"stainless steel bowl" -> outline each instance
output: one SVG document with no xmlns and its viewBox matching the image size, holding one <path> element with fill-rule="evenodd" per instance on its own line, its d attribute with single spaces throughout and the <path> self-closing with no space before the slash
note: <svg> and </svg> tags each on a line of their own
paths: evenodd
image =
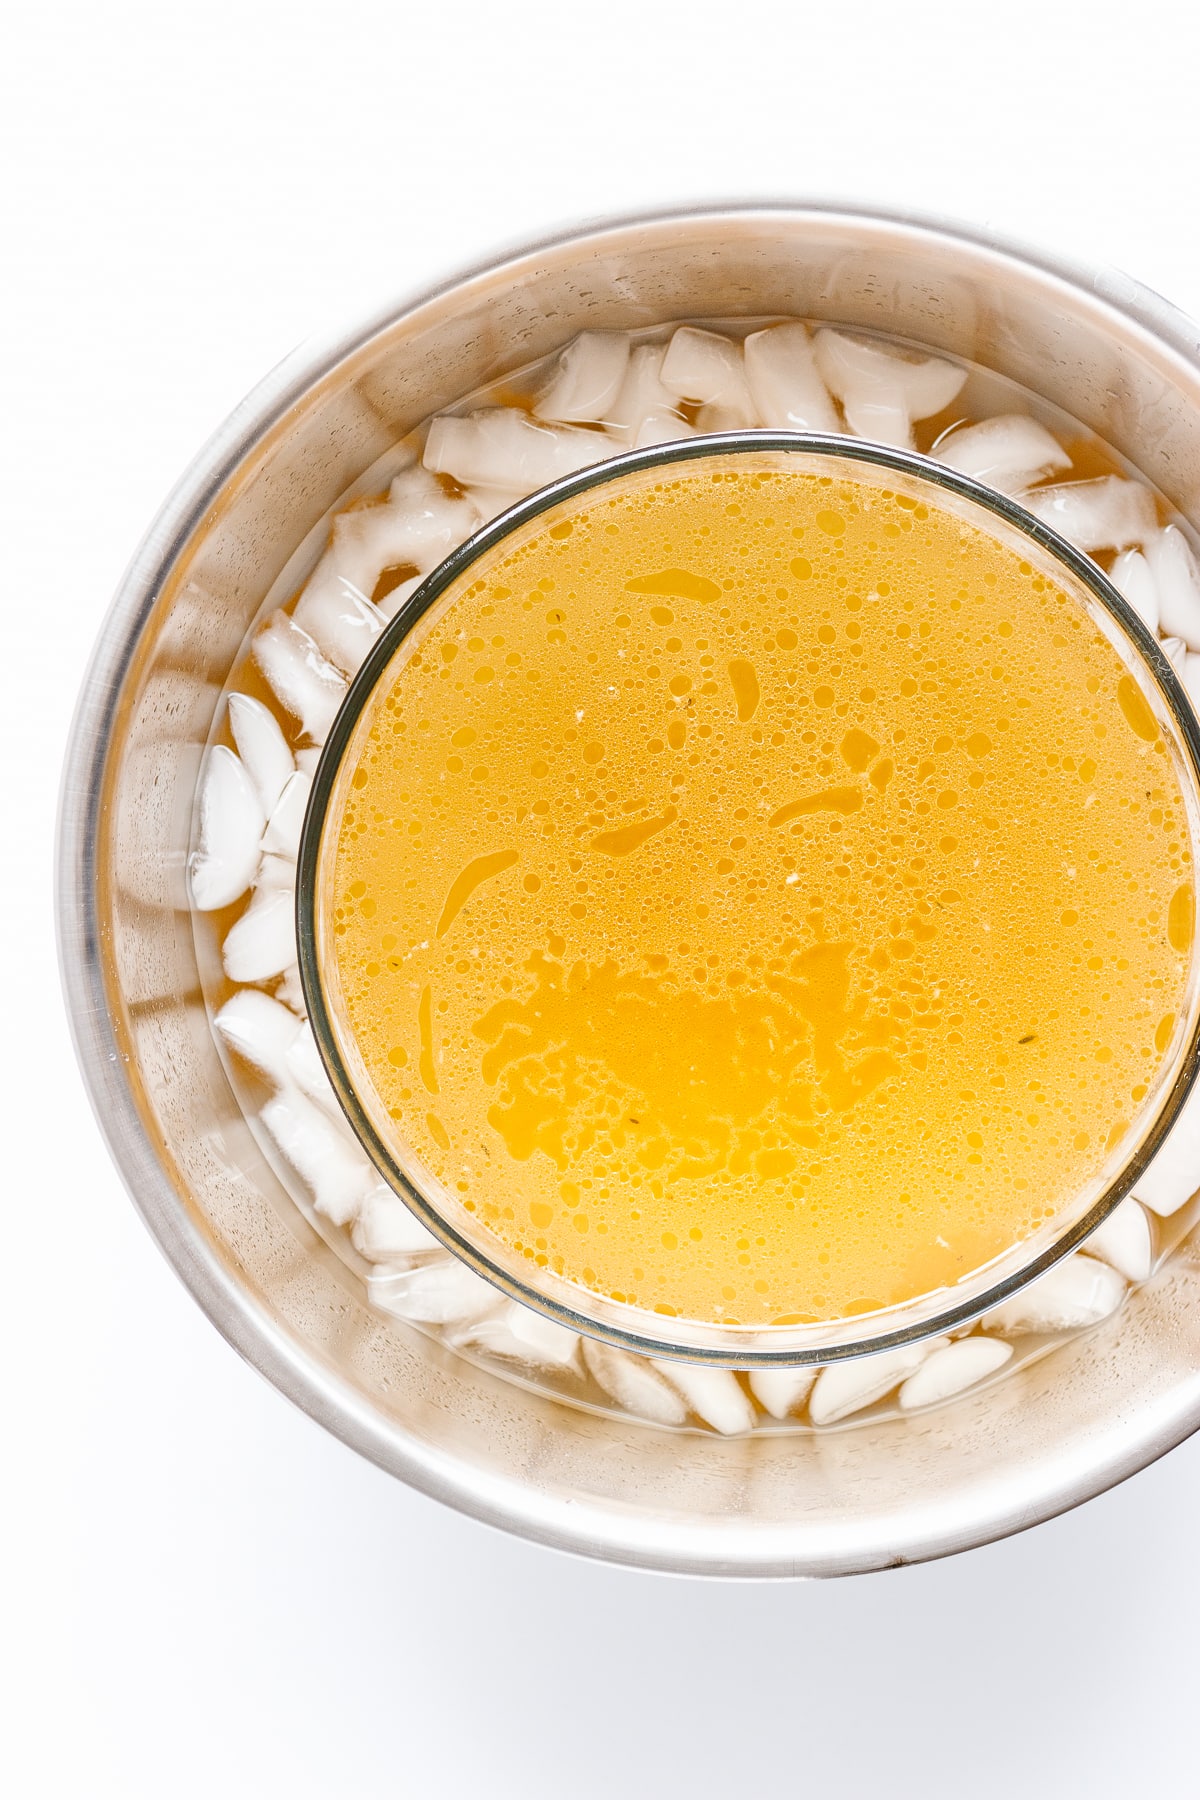
<svg viewBox="0 0 1200 1800">
<path fill-rule="evenodd" d="M 804 1435 L 676 1433 L 567 1406 L 481 1371 L 415 1331 L 369 1311 L 357 1280 L 307 1225 L 260 1155 L 227 1082 L 207 1025 L 183 880 L 195 779 L 221 687 L 249 623 L 296 545 L 359 474 L 421 418 L 588 327 L 644 327 L 675 319 L 794 313 L 887 330 L 997 370 L 1068 410 L 1127 456 L 1192 522 L 1200 522 L 1200 333 L 1169 305 L 1120 274 L 1065 267 L 1037 253 L 937 222 L 818 206 L 713 208 L 597 226 L 521 251 L 392 310 L 333 344 L 294 354 L 245 401 L 184 477 L 139 549 L 106 621 L 80 701 L 62 791 L 58 909 L 64 980 L 82 1069 L 114 1157 L 152 1233 L 214 1323 L 276 1386 L 345 1441 L 413 1485 L 502 1528 L 606 1560 L 684 1572 L 754 1576 L 858 1572 L 957 1551 L 1040 1521 L 1110 1486 L 1172 1447 L 1200 1425 L 1200 1248 L 1187 1243 L 1115 1319 L 988 1389 L 926 1415 Z"/>
</svg>

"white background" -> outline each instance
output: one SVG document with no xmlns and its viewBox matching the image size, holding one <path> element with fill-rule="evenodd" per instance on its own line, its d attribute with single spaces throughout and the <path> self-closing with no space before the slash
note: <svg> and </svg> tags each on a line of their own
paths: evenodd
<svg viewBox="0 0 1200 1800">
<path fill-rule="evenodd" d="M 1194 1754 L 1200 1440 L 1074 1515 L 952 1562 L 829 1585 L 718 1585 L 611 1571 L 508 1540 L 410 1493 L 326 1437 L 233 1356 L 162 1262 L 117 1183 L 82 1097 L 60 1011 L 49 909 L 56 780 L 74 694 L 111 590 L 149 517 L 182 465 L 249 386 L 297 341 L 513 241 L 589 215 L 705 197 L 848 196 L 941 211 L 1125 268 L 1200 316 L 1196 95 L 1200 24 L 1191 0 L 1130 5 L 914 0 L 661 4 L 405 3 L 61 1 L 12 15 L 0 57 L 3 208 L 0 603 L 5 636 L 2 926 L 4 1467 L 0 1474 L 0 1554 L 5 1564 L 0 1782 L 12 1795 L 133 1800 L 415 1796 L 713 1797 L 749 1793 L 914 1797 L 1193 1795 L 1200 1784 Z"/>
</svg>

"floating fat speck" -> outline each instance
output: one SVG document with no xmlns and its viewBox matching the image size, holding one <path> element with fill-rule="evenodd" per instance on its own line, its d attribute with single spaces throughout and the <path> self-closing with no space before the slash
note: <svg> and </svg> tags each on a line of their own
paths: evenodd
<svg viewBox="0 0 1200 1800">
<path fill-rule="evenodd" d="M 544 420 L 565 423 L 605 423 L 622 387 L 629 361 L 630 347 L 628 336 L 623 333 L 585 331 L 578 334 L 560 355 L 548 382 L 534 403 L 534 413 Z"/>
<path fill-rule="evenodd" d="M 494 1355 L 532 1365 L 578 1372 L 581 1366 L 579 1335 L 556 1322 L 516 1302 L 508 1302 L 499 1312 L 471 1323 L 456 1335 L 456 1342 L 472 1344 Z"/>
<path fill-rule="evenodd" d="M 1081 550 L 1113 549 L 1118 551 L 1145 544 L 1158 531 L 1154 497 L 1143 485 L 1115 475 L 1027 490 L 1018 496 L 1022 505 L 1035 516 Z"/>
<path fill-rule="evenodd" d="M 258 847 L 266 817 L 258 791 L 240 759 L 226 746 L 216 745 L 208 752 L 198 791 L 198 846 L 188 863 L 192 903 L 201 911 L 215 911 L 233 903 L 249 889 L 258 868 Z"/>
<path fill-rule="evenodd" d="M 818 1367 L 784 1368 L 755 1369 L 749 1376 L 749 1386 L 756 1400 L 771 1417 L 782 1420 L 798 1410 L 808 1397 L 820 1371 Z"/>
<path fill-rule="evenodd" d="M 842 434 L 842 424 L 818 368 L 808 328 L 800 321 L 778 325 L 750 335 L 744 342 L 744 364 L 746 379 L 760 423 L 766 428 L 833 434 Z"/>
<path fill-rule="evenodd" d="M 248 907 L 231 928 L 223 944 L 223 966 L 228 979 L 240 983 L 258 983 L 279 975 L 297 960 L 293 897 L 283 889 L 256 890 Z"/>
<path fill-rule="evenodd" d="M 349 1139 L 335 1129 L 326 1116 L 302 1095 L 292 1093 L 277 1095 L 262 1108 L 260 1119 L 286 1159 L 309 1187 L 316 1209 L 338 1226 L 354 1221 L 370 1186 L 378 1179 L 366 1157 Z"/>
<path fill-rule="evenodd" d="M 733 1373 L 729 1370 L 674 1361 L 650 1359 L 652 1366 L 682 1394 L 692 1412 L 723 1435 L 739 1435 L 753 1429 L 756 1417 L 753 1405 Z"/>
<path fill-rule="evenodd" d="M 348 687 L 342 673 L 323 655 L 314 640 L 286 614 L 278 609 L 253 641 L 252 655 L 283 708 L 300 722 L 302 733 L 318 744 L 323 743 Z"/>
<path fill-rule="evenodd" d="M 1070 457 L 1046 428 L 1026 415 L 1003 415 L 970 425 L 957 427 L 937 444 L 934 455 L 941 463 L 1006 495 L 1014 495 L 1070 466 Z"/>
<path fill-rule="evenodd" d="M 1126 1196 L 1087 1240 L 1087 1251 L 1113 1267 L 1130 1282 L 1145 1281 L 1152 1272 L 1154 1257 L 1153 1237 L 1146 1211 L 1133 1196 Z"/>
<path fill-rule="evenodd" d="M 631 354 L 625 378 L 609 417 L 609 430 L 623 449 L 648 447 L 689 437 L 694 434 L 678 409 L 674 395 L 662 384 L 661 371 L 665 352 L 661 345 L 636 347 Z"/>
<path fill-rule="evenodd" d="M 874 441 L 903 448 L 913 448 L 912 423 L 940 412 L 953 401 L 965 382 L 966 370 L 938 358 L 913 358 L 901 352 L 824 327 L 815 334 L 814 347 L 817 366 L 828 388 L 841 401 L 851 433 Z"/>
<path fill-rule="evenodd" d="M 641 1418 L 664 1425 L 679 1425 L 686 1421 L 688 1408 L 679 1392 L 663 1378 L 647 1359 L 585 1337 L 582 1341 L 582 1352 L 585 1365 L 599 1387 L 627 1411 Z"/>
<path fill-rule="evenodd" d="M 286 1086 L 290 1078 L 287 1060 L 288 1050 L 301 1027 L 294 1013 L 274 998 L 254 988 L 245 988 L 233 995 L 214 1017 L 214 1027 L 221 1038 L 241 1057 L 255 1068 L 277 1087 Z"/>
<path fill-rule="evenodd" d="M 1149 630 L 1154 633 L 1159 629 L 1160 603 L 1158 587 L 1145 556 L 1137 548 L 1120 552 L 1109 571 L 1109 578 L 1137 613 Z"/>
<path fill-rule="evenodd" d="M 431 420 L 424 456 L 426 469 L 451 475 L 466 486 L 531 491 L 568 474 L 606 459 L 612 450 L 605 434 L 568 426 L 552 427 L 540 424 L 512 407 L 497 407 L 477 411 L 466 416 L 442 415 Z"/>
<path fill-rule="evenodd" d="M 910 1411 L 940 1402 L 965 1391 L 995 1373 L 1012 1358 L 1012 1345 L 999 1339 L 975 1334 L 944 1345 L 932 1353 L 917 1371 L 904 1382 L 899 1391 L 898 1402 L 902 1411 Z"/>
<path fill-rule="evenodd" d="M 290 748 L 274 714 L 257 698 L 235 691 L 229 695 L 228 710 L 230 729 L 239 755 L 257 790 L 265 814 L 269 816 L 296 765 Z"/>
<path fill-rule="evenodd" d="M 369 1262 L 383 1262 L 444 1252 L 444 1247 L 394 1191 L 383 1180 L 377 1180 L 365 1192 L 351 1235 L 354 1246 Z"/>
<path fill-rule="evenodd" d="M 926 1357 L 949 1342 L 944 1338 L 937 1338 L 896 1350 L 836 1363 L 822 1369 L 814 1385 L 809 1402 L 809 1415 L 815 1425 L 829 1425 L 862 1410 L 883 1398 L 916 1372 Z"/>
<path fill-rule="evenodd" d="M 312 787 L 311 777 L 297 770 L 289 778 L 267 822 L 261 845 L 264 855 L 280 856 L 293 862 L 297 859 L 302 826 Z"/>
<path fill-rule="evenodd" d="M 503 1305 L 503 1296 L 491 1285 L 447 1253 L 441 1259 L 398 1270 L 382 1267 L 368 1277 L 368 1296 L 373 1305 L 394 1316 L 416 1323 L 445 1325 L 462 1325 L 476 1321 Z"/>
<path fill-rule="evenodd" d="M 1200 572 L 1188 541 L 1177 526 L 1168 526 L 1148 538 L 1144 546 L 1146 560 L 1158 591 L 1160 622 L 1163 633 L 1181 638 L 1192 652 L 1200 651 Z"/>
<path fill-rule="evenodd" d="M 984 1316 L 981 1322 L 985 1330 L 1007 1335 L 1080 1329 L 1097 1323 L 1115 1311 L 1125 1295 L 1126 1280 L 1111 1266 L 1083 1253 L 1075 1253 L 1065 1259 L 1025 1289 Z"/>
<path fill-rule="evenodd" d="M 675 399 L 701 403 L 706 407 L 720 409 L 715 418 L 699 425 L 702 430 L 733 430 L 757 427 L 759 419 L 747 380 L 741 346 L 723 335 L 685 325 L 674 332 L 658 371 L 661 384 Z"/>
<path fill-rule="evenodd" d="M 1172 1215 L 1192 1197 L 1200 1185 L 1200 1086 L 1193 1087 L 1184 1101 L 1165 1142 L 1154 1157 L 1148 1169 L 1138 1178 L 1133 1191 L 1138 1199 L 1160 1218 Z"/>
</svg>

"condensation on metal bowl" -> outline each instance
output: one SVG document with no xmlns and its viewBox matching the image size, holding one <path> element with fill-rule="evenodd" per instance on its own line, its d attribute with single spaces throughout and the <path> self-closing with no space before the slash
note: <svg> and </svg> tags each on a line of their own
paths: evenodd
<svg viewBox="0 0 1200 1800">
<path fill-rule="evenodd" d="M 1200 344 L 1195 326 L 1125 276 L 1076 268 L 940 223 L 815 206 L 715 208 L 598 226 L 524 250 L 396 308 L 333 344 L 295 354 L 250 395 L 183 479 L 139 551 L 106 621 L 80 703 L 64 781 L 58 905 L 64 976 L 83 1070 L 114 1157 L 152 1233 L 214 1323 L 278 1388 L 345 1441 L 412 1485 L 493 1524 L 559 1547 L 626 1564 L 713 1575 L 770 1576 L 855 1572 L 950 1553 L 1035 1523 L 1108 1487 L 1180 1441 L 1200 1424 L 1200 1253 L 1189 1240 L 1115 1318 L 997 1384 L 923 1416 L 867 1421 L 851 1431 L 724 1438 L 578 1410 L 489 1373 L 367 1305 L 361 1284 L 305 1222 L 261 1155 L 230 1090 L 205 1014 L 184 887 L 194 785 L 222 686 L 250 623 L 296 545 L 366 468 L 424 417 L 559 346 L 581 328 L 643 328 L 681 319 L 795 315 L 886 331 L 995 370 L 1069 411 L 1130 460 L 1192 523 L 1200 523 Z"/>
</svg>

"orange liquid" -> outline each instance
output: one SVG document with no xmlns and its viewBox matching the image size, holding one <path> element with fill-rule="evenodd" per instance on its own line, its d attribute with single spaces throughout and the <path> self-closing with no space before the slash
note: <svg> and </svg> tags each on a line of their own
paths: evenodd
<svg viewBox="0 0 1200 1800">
<path fill-rule="evenodd" d="M 580 497 L 492 552 L 400 647 L 363 716 L 326 836 L 332 910 L 327 975 L 358 1089 L 378 1128 L 505 1244 L 587 1290 L 669 1314 L 744 1325 L 844 1318 L 948 1286 L 1026 1238 L 1095 1179 L 1154 1083 L 1181 1007 L 1193 927 L 1186 813 L 1168 748 L 1116 652 L 1075 601 L 1003 544 L 951 514 L 855 479 L 829 479 L 755 459 L 755 467 L 708 461 Z"/>
</svg>

